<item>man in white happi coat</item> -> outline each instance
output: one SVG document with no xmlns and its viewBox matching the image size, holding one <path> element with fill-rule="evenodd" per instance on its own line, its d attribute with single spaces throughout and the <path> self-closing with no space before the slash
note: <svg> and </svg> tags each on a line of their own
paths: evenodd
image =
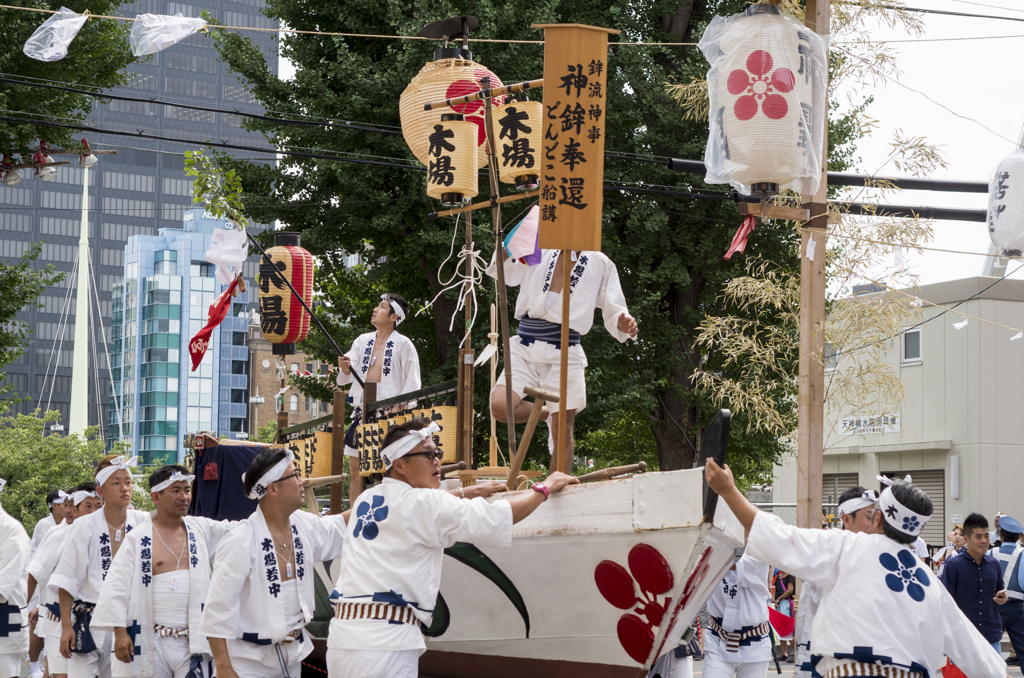
<svg viewBox="0 0 1024 678">
<path fill-rule="evenodd" d="M 822 589 L 810 582 L 803 582 L 802 586 L 794 636 L 795 648 L 795 664 L 794 673 L 797 678 L 821 678 L 815 668 L 815 662 L 812 658 L 811 649 L 811 633 L 813 622 L 822 598 Z M 854 533 L 870 533 L 874 519 L 875 505 L 878 499 L 877 492 L 858 486 L 846 490 L 839 498 L 838 511 L 842 529 Z"/>
<path fill-rule="evenodd" d="M 748 555 L 742 555 L 725 575 L 714 590 L 707 604 L 710 618 L 704 645 L 705 663 L 703 671 L 705 678 L 730 678 L 735 674 L 737 678 L 762 678 L 766 676 L 772 648 L 767 603 L 769 595 L 768 581 L 770 566 Z"/>
<path fill-rule="evenodd" d="M 133 484 L 131 470 L 138 458 L 127 459 L 119 455 L 107 455 L 98 464 L 95 476 L 98 494 L 104 501 L 103 509 L 75 521 L 70 527 L 63 553 L 50 579 L 50 585 L 58 590 L 62 631 L 60 649 L 63 656 L 68 659 L 68 678 L 107 678 L 110 674 L 113 633 L 90 630 L 92 614 L 99 599 L 103 581 L 128 532 L 150 519 L 147 513 L 130 508 Z"/>
<path fill-rule="evenodd" d="M 38 594 L 39 606 L 31 614 L 37 618 L 37 635 L 45 642 L 47 670 L 51 678 L 63 678 L 68 672 L 68 660 L 60 653 L 60 641 L 62 630 L 60 622 L 60 610 L 57 590 L 48 583 L 59 561 L 73 522 L 102 508 L 103 502 L 95 492 L 96 484 L 90 481 L 81 484 L 69 492 L 65 501 L 64 522 L 49 531 L 27 565 L 29 595 Z M 32 675 L 42 675 L 41 667 L 32 666 Z"/>
<path fill-rule="evenodd" d="M 211 557 L 223 535 L 231 529 L 231 523 L 187 515 L 191 500 L 192 475 L 181 465 L 164 465 L 149 477 L 151 497 L 156 507 L 149 522 L 139 525 L 127 536 L 107 575 L 92 621 L 92 629 L 114 632 L 114 658 L 111 675 L 121 678 L 207 678 L 213 675 L 212 657 L 207 639 L 198 631 L 211 577 Z"/>
<path fill-rule="evenodd" d="M 22 657 L 28 648 L 27 613 L 27 588 L 25 567 L 27 563 L 30 549 L 30 539 L 20 522 L 8 514 L 0 504 L 0 678 L 17 678 L 20 674 Z M 0 477 L 0 493 L 6 484 L 6 480 Z"/>
<path fill-rule="evenodd" d="M 350 478 L 359 477 L 358 454 L 354 441 L 355 428 L 361 423 L 364 406 L 364 389 L 353 377 L 351 370 L 356 369 L 363 382 L 377 384 L 376 400 L 384 400 L 421 389 L 421 380 L 418 354 L 411 340 L 397 332 L 397 328 L 407 317 L 409 310 L 407 302 L 397 294 L 385 293 L 371 315 L 371 323 L 376 330 L 360 335 L 354 340 L 350 351 L 338 359 L 339 371 L 336 381 L 339 386 L 352 384 L 347 399 L 354 408 L 351 424 L 346 432 L 344 452 L 350 459 Z"/>
<path fill-rule="evenodd" d="M 33 530 L 29 558 L 31 559 L 44 539 L 55 527 L 67 524 L 65 520 L 66 508 L 70 506 L 70 496 L 63 490 L 52 490 L 45 496 L 49 514 L 37 523 Z M 29 650 L 30 674 L 31 678 L 42 678 L 44 672 L 39 658 L 44 646 L 43 638 L 37 634 L 38 607 L 39 603 L 38 596 L 30 593 L 28 606 L 29 614 Z"/>
<path fill-rule="evenodd" d="M 513 415 L 516 422 L 527 422 L 532 405 L 522 402 L 527 386 L 555 393 L 559 393 L 562 303 L 563 259 L 559 250 L 543 250 L 541 263 L 533 267 L 511 260 L 503 248 L 505 285 L 520 287 L 514 315 L 519 323 L 517 335 L 512 337 L 510 343 L 512 373 Z M 588 361 L 579 340 L 593 327 L 595 309 L 601 310 L 605 328 L 619 343 L 637 337 L 637 322 L 629 315 L 615 264 L 601 252 L 572 252 L 570 283 L 570 316 L 567 402 L 567 426 L 570 430 L 566 457 L 572 459 L 574 444 L 572 431 L 575 414 L 586 407 L 586 388 L 584 372 Z M 491 410 L 496 420 L 507 421 L 505 369 L 498 379 L 491 395 Z M 544 415 L 549 425 L 549 448 L 553 448 L 553 441 L 558 439 L 558 416 Z M 485 272 L 492 277 L 498 275 L 494 258 Z"/>
<path fill-rule="evenodd" d="M 250 498 L 259 500 L 259 507 L 248 519 L 236 523 L 217 548 L 211 581 L 199 633 L 208 638 L 215 662 L 219 678 L 299 678 L 301 662 L 312 650 L 313 644 L 302 628 L 312 620 L 315 609 L 313 563 L 339 558 L 345 538 L 345 514 L 322 517 L 300 510 L 303 503 L 303 481 L 296 470 L 293 453 L 285 449 L 271 448 L 257 454 L 244 475 L 244 490 Z"/>
<path fill-rule="evenodd" d="M 62 490 L 51 490 L 46 497 L 46 501 L 49 512 L 47 516 L 39 521 L 34 528 L 31 541 L 31 550 L 30 557 L 39 546 L 46 535 L 52 528 L 64 522 L 65 500 L 70 498 L 68 494 Z"/>
<path fill-rule="evenodd" d="M 709 487 L 720 495 L 747 531 L 746 553 L 817 585 L 824 593 L 812 626 L 812 654 L 818 659 L 816 669 L 825 678 L 844 676 L 885 676 L 889 678 L 934 678 L 945 664 L 946 655 L 971 678 L 1006 678 L 1006 664 L 961 612 L 944 587 L 919 561 L 910 547 L 933 512 L 927 494 L 910 483 L 898 480 L 882 491 L 869 535 L 843 530 L 800 529 L 785 524 L 779 517 L 757 510 L 735 486 L 731 471 L 709 459 L 705 465 Z"/>
<path fill-rule="evenodd" d="M 416 418 L 388 429 L 381 454 L 386 470 L 384 482 L 362 493 L 355 501 L 339 575 L 332 597 L 336 607 L 335 618 L 331 620 L 328 641 L 327 661 L 330 678 L 417 678 L 419 656 L 426 650 L 420 625 L 430 626 L 439 589 L 444 549 L 460 541 L 484 546 L 509 548 L 512 540 L 512 525 L 526 517 L 553 493 L 578 480 L 556 472 L 543 483 L 536 483 L 530 489 L 490 503 L 482 497 L 462 499 L 437 489 L 440 485 L 440 454 L 431 436 L 439 430 L 437 424 Z"/>
</svg>

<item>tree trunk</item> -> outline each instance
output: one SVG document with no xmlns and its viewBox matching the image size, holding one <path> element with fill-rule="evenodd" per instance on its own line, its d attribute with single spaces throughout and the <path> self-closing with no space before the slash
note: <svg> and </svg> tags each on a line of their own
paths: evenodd
<svg viewBox="0 0 1024 678">
<path fill-rule="evenodd" d="M 454 331 L 449 331 L 452 317 L 456 312 L 457 299 L 453 299 L 447 295 L 441 295 L 434 302 L 432 307 L 439 365 L 444 366 L 453 358 L 452 349 L 461 339 L 464 328 L 464 322 L 456 323 Z M 430 289 L 430 293 L 432 297 L 436 296 L 443 288 L 438 280 L 438 270 L 432 267 L 425 259 L 421 258 L 418 265 L 425 275 Z"/>
</svg>

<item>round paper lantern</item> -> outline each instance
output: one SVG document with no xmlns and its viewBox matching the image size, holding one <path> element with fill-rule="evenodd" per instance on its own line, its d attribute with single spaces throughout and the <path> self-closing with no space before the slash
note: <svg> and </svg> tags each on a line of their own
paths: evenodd
<svg viewBox="0 0 1024 678">
<path fill-rule="evenodd" d="M 427 134 L 427 196 L 439 199 L 444 206 L 461 206 L 466 199 L 476 196 L 478 192 L 477 140 L 477 127 L 471 122 L 464 120 L 462 114 L 449 113 L 440 115 L 441 121 L 433 125 Z"/>
<path fill-rule="evenodd" d="M 434 51 L 435 60 L 426 64 L 410 83 L 401 95 L 399 103 L 400 120 L 404 138 L 416 158 L 426 166 L 429 132 L 437 122 L 438 114 L 446 111 L 424 111 L 424 104 L 464 96 L 482 89 L 481 79 L 489 77 L 491 88 L 503 86 L 501 80 L 487 68 L 473 62 L 471 52 L 463 48 L 447 48 Z M 475 125 L 478 153 L 476 170 L 486 165 L 486 136 L 483 113 L 484 101 L 475 101 L 451 107 L 451 111 L 462 114 L 466 121 Z M 492 99 L 493 105 L 502 105 L 507 97 L 499 96 Z"/>
<path fill-rule="evenodd" d="M 542 115 L 543 107 L 541 103 L 532 101 L 520 102 L 513 101 L 503 106 L 492 108 L 491 115 L 492 128 L 496 136 L 495 145 L 500 180 L 505 183 L 514 184 L 517 190 L 526 191 L 535 189 L 539 186 L 538 173 L 541 164 L 543 120 Z"/>
<path fill-rule="evenodd" d="M 1024 251 L 1024 152 L 1018 150 L 1003 159 L 997 167 L 989 187 L 988 224 L 990 236 L 998 254 L 1006 256 L 1021 256 Z"/>
<path fill-rule="evenodd" d="M 711 132 L 705 157 L 709 183 L 730 183 L 743 193 L 774 194 L 784 187 L 813 194 L 820 179 L 825 106 L 826 54 L 822 38 L 793 18 L 782 14 L 777 6 L 761 4 L 748 7 L 745 12 L 726 19 L 715 17 L 702 38 L 700 47 L 712 65 L 708 75 Z"/>
<path fill-rule="evenodd" d="M 47 166 L 41 167 L 36 167 L 36 174 L 39 179 L 44 182 L 51 182 L 56 179 L 57 171 L 55 166 L 48 166 L 54 162 L 53 158 L 42 151 L 37 151 L 32 158 L 32 162 L 38 164 L 47 164 Z"/>
<path fill-rule="evenodd" d="M 300 302 L 288 287 L 285 277 L 308 306 L 312 304 L 313 274 L 313 259 L 309 252 L 300 247 L 300 237 L 299 233 L 284 232 L 275 234 L 275 246 L 267 250 L 260 264 L 259 290 L 261 329 L 262 336 L 272 344 L 272 352 L 276 355 L 292 355 L 296 353 L 295 344 L 307 336 L 310 319 Z"/>
</svg>

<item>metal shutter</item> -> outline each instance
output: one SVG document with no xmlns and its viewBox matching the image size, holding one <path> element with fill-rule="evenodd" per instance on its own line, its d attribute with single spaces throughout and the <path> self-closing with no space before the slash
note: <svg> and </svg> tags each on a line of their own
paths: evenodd
<svg viewBox="0 0 1024 678">
<path fill-rule="evenodd" d="M 945 544 L 947 528 L 944 506 L 944 470 L 918 470 L 914 471 L 887 472 L 882 475 L 892 478 L 901 478 L 910 475 L 914 484 L 925 492 L 931 500 L 933 505 L 933 512 L 932 516 L 922 531 L 921 536 L 930 547 L 939 547 Z"/>
<path fill-rule="evenodd" d="M 833 506 L 838 504 L 838 498 L 848 489 L 858 485 L 858 473 L 848 473 L 846 474 L 823 474 L 823 480 L 822 503 L 826 506 Z"/>
</svg>

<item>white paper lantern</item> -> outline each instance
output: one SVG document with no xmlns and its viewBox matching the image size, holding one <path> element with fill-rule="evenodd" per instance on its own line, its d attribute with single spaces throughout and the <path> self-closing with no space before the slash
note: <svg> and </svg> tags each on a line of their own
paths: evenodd
<svg viewBox="0 0 1024 678">
<path fill-rule="evenodd" d="M 3 183 L 8 186 L 14 186 L 20 182 L 22 177 L 20 171 L 16 170 L 8 170 L 0 172 L 3 178 Z"/>
<path fill-rule="evenodd" d="M 1021 256 L 1024 251 L 1024 152 L 1018 149 L 1000 162 L 989 185 L 988 224 L 990 237 L 999 255 L 1007 256 Z"/>
<path fill-rule="evenodd" d="M 762 4 L 749 7 L 745 12 L 728 18 L 714 17 L 698 45 L 712 65 L 708 75 L 710 107 L 710 134 L 705 156 L 708 183 L 729 183 L 745 195 L 752 192 L 770 194 L 782 188 L 791 188 L 803 193 L 814 193 L 820 181 L 827 77 L 827 41 L 775 6 Z"/>
<path fill-rule="evenodd" d="M 38 179 L 44 182 L 51 182 L 56 179 L 57 171 L 56 167 L 50 165 L 43 167 L 37 167 L 36 172 Z M 53 163 L 54 161 L 52 157 L 38 150 L 34 155 L 32 159 L 34 163 Z"/>
</svg>

